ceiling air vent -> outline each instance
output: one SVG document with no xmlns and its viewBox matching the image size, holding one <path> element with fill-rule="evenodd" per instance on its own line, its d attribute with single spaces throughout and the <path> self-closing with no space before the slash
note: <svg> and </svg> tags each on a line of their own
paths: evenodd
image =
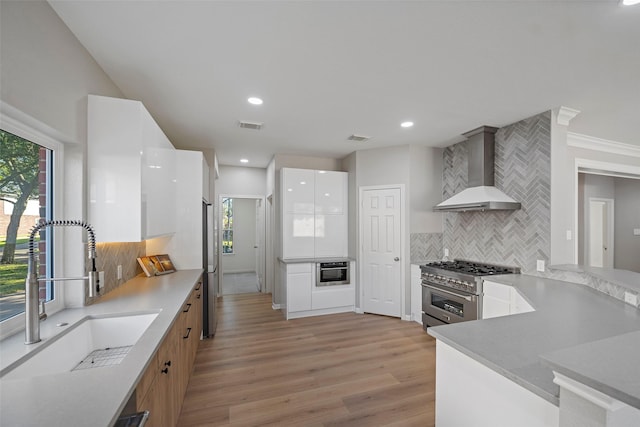
<svg viewBox="0 0 640 427">
<path fill-rule="evenodd" d="M 367 142 L 367 141 L 372 138 L 370 137 L 360 135 L 352 134 L 347 139 L 351 141 L 360 142 Z"/>
<path fill-rule="evenodd" d="M 254 122 L 242 121 L 238 121 L 238 125 L 241 129 L 242 128 L 257 130 L 261 130 L 264 124 L 265 123 Z"/>
</svg>

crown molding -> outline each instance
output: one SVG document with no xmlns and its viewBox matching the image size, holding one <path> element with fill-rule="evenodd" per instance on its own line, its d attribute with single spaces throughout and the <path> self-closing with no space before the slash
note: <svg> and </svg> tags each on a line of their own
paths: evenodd
<svg viewBox="0 0 640 427">
<path fill-rule="evenodd" d="M 567 145 L 571 147 L 603 152 L 620 155 L 640 158 L 640 146 L 622 143 L 581 134 L 571 132 L 567 132 Z"/>
<path fill-rule="evenodd" d="M 563 106 L 560 106 L 557 110 L 556 118 L 557 124 L 561 125 L 568 126 L 570 121 L 581 112 L 578 110 Z"/>
</svg>

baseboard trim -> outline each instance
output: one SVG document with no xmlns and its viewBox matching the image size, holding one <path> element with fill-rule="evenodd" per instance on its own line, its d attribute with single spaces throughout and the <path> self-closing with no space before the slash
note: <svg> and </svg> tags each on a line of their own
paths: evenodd
<svg viewBox="0 0 640 427">
<path fill-rule="evenodd" d="M 360 314 L 364 314 L 364 313 L 363 309 L 362 309 L 358 307 L 355 308 L 355 313 Z"/>
<path fill-rule="evenodd" d="M 279 310 L 281 309 L 281 305 L 279 304 L 272 303 L 272 309 L 275 310 Z"/>
</svg>

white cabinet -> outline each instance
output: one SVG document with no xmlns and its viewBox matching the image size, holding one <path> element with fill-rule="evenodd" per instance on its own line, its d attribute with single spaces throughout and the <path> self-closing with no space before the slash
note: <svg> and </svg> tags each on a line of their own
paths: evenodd
<svg viewBox="0 0 640 427">
<path fill-rule="evenodd" d="M 482 318 L 485 319 L 527 312 L 534 311 L 533 307 L 524 299 L 517 290 L 511 286 L 489 281 L 483 281 L 483 297 Z"/>
<path fill-rule="evenodd" d="M 146 246 L 147 252 L 152 254 L 163 253 L 169 254 L 177 269 L 191 269 L 202 268 L 202 248 L 203 212 L 204 176 L 208 176 L 208 165 L 204 159 L 203 153 L 198 151 L 180 150 L 175 150 L 176 160 L 176 179 L 177 193 L 171 207 L 175 211 L 176 215 L 180 220 L 176 222 L 175 233 L 168 238 L 149 240 Z M 213 209 L 208 208 L 208 216 L 212 219 Z"/>
<path fill-rule="evenodd" d="M 176 162 L 175 149 L 140 101 L 89 95 L 88 106 L 88 167 L 89 199 L 88 214 L 89 222 L 95 227 L 97 242 L 133 242 L 173 233 L 176 225 L 175 201 L 176 189 Z"/>
<path fill-rule="evenodd" d="M 312 289 L 314 286 L 313 267 L 316 265 L 312 263 L 302 263 L 298 264 L 287 264 L 285 269 L 286 273 L 287 305 L 287 313 L 294 312 L 307 311 L 312 309 Z"/>
<path fill-rule="evenodd" d="M 345 213 L 347 194 L 347 184 L 348 174 L 344 172 L 324 171 L 315 171 L 315 214 L 337 214 L 341 215 Z"/>
<path fill-rule="evenodd" d="M 283 168 L 281 173 L 282 185 L 283 212 L 288 213 L 309 214 L 313 215 L 315 213 L 314 208 L 315 188 L 314 190 L 315 178 L 315 170 Z"/>
<path fill-rule="evenodd" d="M 348 252 L 347 184 L 348 174 L 344 172 L 326 171 L 318 171 L 303 169 L 283 168 L 281 172 L 282 224 L 282 259 L 299 258 L 346 257 Z"/>
<path fill-rule="evenodd" d="M 316 263 L 281 263 L 281 275 L 284 281 L 285 294 L 283 299 L 285 303 L 285 315 L 287 319 L 345 312 L 352 312 L 355 308 L 355 292 L 356 274 L 355 261 L 350 261 L 350 283 L 344 285 L 316 286 Z"/>
<path fill-rule="evenodd" d="M 348 253 L 348 219 L 346 215 L 338 214 L 331 215 L 327 214 L 316 214 L 314 218 L 314 235 L 313 239 L 314 255 L 315 258 L 328 257 L 346 257 Z"/>
<path fill-rule="evenodd" d="M 411 276 L 411 291 L 410 295 L 411 299 L 410 303 L 411 305 L 411 320 L 416 322 L 422 324 L 422 301 L 421 270 L 419 264 L 411 264 L 410 268 Z"/>
<path fill-rule="evenodd" d="M 315 286 L 315 280 L 312 289 L 312 310 L 339 309 L 341 311 L 353 311 L 355 307 L 355 292 L 356 274 L 355 261 L 350 261 L 350 283 L 343 285 L 337 285 L 318 287 Z"/>
</svg>

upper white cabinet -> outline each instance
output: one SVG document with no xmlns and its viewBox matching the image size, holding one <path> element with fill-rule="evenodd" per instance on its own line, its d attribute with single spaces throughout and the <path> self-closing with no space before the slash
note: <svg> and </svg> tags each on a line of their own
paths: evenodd
<svg viewBox="0 0 640 427">
<path fill-rule="evenodd" d="M 282 225 L 282 258 L 309 258 L 332 257 L 346 257 L 348 253 L 347 184 L 348 175 L 346 172 L 320 171 L 304 169 L 282 168 L 281 173 Z"/>
<path fill-rule="evenodd" d="M 315 214 L 344 214 L 347 204 L 347 186 L 348 174 L 345 172 L 321 171 L 315 171 Z"/>
<path fill-rule="evenodd" d="M 281 173 L 282 187 L 283 213 L 312 214 L 312 216 L 315 212 L 314 208 L 315 200 L 315 170 L 283 168 Z"/>
<path fill-rule="evenodd" d="M 96 228 L 96 239 L 100 242 L 136 242 L 155 237 L 174 233 L 176 225 L 176 210 L 174 206 L 176 193 L 176 162 L 175 149 L 140 101 L 89 95 L 88 106 L 88 140 L 89 222 Z"/>
</svg>

